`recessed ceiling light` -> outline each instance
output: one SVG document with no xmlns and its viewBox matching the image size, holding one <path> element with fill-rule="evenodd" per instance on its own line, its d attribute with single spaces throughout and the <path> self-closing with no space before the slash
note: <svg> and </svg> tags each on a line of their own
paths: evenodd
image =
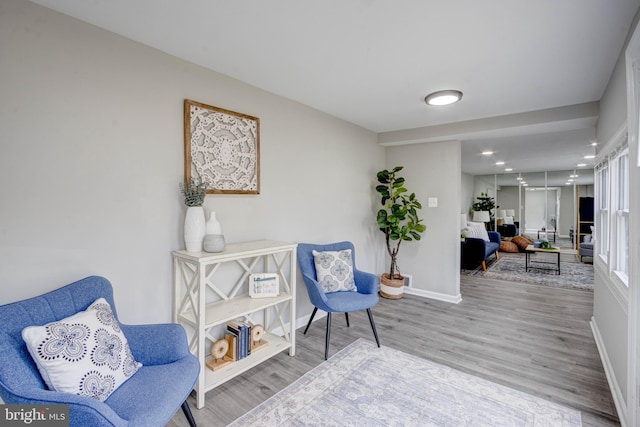
<svg viewBox="0 0 640 427">
<path fill-rule="evenodd" d="M 498 165 L 503 165 L 506 163 L 503 161 L 499 161 L 494 164 Z"/>
<path fill-rule="evenodd" d="M 513 171 L 513 168 L 505 168 L 505 172 L 509 172 Z"/>
<path fill-rule="evenodd" d="M 570 174 L 570 178 L 576 178 L 580 176 L 576 174 L 572 174 L 571 176 Z"/>
<path fill-rule="evenodd" d="M 440 106 L 452 104 L 459 101 L 462 97 L 462 92 L 457 90 L 441 90 L 430 94 L 425 97 L 425 101 L 427 105 L 436 106 Z"/>
<path fill-rule="evenodd" d="M 584 167 L 587 165 L 583 163 L 579 163 L 581 164 L 577 164 L 577 167 Z"/>
<path fill-rule="evenodd" d="M 490 155 L 494 153 L 493 151 L 484 151 L 480 154 L 485 155 Z"/>
<path fill-rule="evenodd" d="M 527 185 L 526 181 L 521 181 L 520 184 L 523 185 Z"/>
<path fill-rule="evenodd" d="M 520 177 L 515 178 L 519 181 L 522 181 L 523 179 L 523 178 L 519 176 Z"/>
<path fill-rule="evenodd" d="M 572 183 L 570 182 L 566 182 L 565 185 L 572 185 Z"/>
<path fill-rule="evenodd" d="M 566 181 L 570 182 L 574 182 L 576 180 L 572 179 L 569 179 Z"/>
<path fill-rule="evenodd" d="M 521 184 L 525 187 L 526 187 L 529 185 L 526 183 Z"/>
<path fill-rule="evenodd" d="M 598 145 L 597 142 L 593 142 L 592 141 L 591 146 L 597 146 Z"/>
<path fill-rule="evenodd" d="M 585 154 L 584 159 L 592 159 L 596 157 L 595 155 L 586 155 Z"/>
</svg>

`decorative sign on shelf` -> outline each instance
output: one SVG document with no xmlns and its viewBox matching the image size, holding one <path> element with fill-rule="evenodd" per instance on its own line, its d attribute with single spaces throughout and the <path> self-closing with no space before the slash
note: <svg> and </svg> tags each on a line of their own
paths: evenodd
<svg viewBox="0 0 640 427">
<path fill-rule="evenodd" d="M 279 278 L 277 273 L 257 273 L 255 274 L 250 274 L 249 279 L 249 293 L 252 298 L 267 297 L 274 297 L 279 295 Z"/>
<path fill-rule="evenodd" d="M 184 105 L 185 180 L 189 183 L 192 177 L 207 184 L 207 193 L 240 194 L 260 194 L 259 139 L 259 118 L 185 99 Z"/>
</svg>

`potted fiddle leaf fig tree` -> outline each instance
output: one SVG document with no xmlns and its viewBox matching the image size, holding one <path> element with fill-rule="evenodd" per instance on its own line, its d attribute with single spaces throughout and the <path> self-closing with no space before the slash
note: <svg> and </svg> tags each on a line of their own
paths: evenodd
<svg viewBox="0 0 640 427">
<path fill-rule="evenodd" d="M 380 295 L 390 299 L 400 299 L 403 295 L 404 277 L 400 274 L 397 265 L 397 256 L 402 242 L 406 241 L 421 240 L 421 234 L 427 229 L 418 215 L 418 211 L 423 207 L 416 197 L 415 193 L 409 193 L 405 185 L 405 179 L 397 174 L 402 170 L 404 166 L 397 166 L 391 170 L 383 170 L 377 173 L 377 179 L 379 183 L 376 187 L 377 192 L 381 195 L 382 208 L 377 211 L 377 225 L 385 236 L 386 247 L 391 260 L 389 271 L 382 274 L 381 280 Z"/>
</svg>

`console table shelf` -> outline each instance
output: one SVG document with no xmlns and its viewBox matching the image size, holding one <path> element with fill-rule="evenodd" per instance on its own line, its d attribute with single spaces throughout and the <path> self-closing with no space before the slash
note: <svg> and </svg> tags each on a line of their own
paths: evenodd
<svg viewBox="0 0 640 427">
<path fill-rule="evenodd" d="M 252 242 L 229 244 L 223 252 L 217 253 L 173 251 L 174 271 L 174 299 L 173 320 L 183 325 L 186 331 L 190 349 L 200 361 L 201 368 L 196 387 L 198 409 L 204 407 L 205 393 L 288 348 L 290 356 L 295 356 L 295 336 L 296 244 L 265 240 Z M 238 319 L 247 322 L 255 322 L 254 316 L 259 316 L 264 326 L 267 346 L 214 372 L 206 366 L 212 342 L 217 338 L 215 328 L 223 328 L 230 321 Z M 274 297 L 253 298 L 248 295 L 248 280 L 251 273 L 277 273 L 280 284 L 279 295 Z"/>
</svg>

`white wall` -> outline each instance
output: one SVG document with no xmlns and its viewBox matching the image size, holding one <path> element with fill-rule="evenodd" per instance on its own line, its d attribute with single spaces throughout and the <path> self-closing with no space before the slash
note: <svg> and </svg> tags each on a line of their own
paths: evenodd
<svg viewBox="0 0 640 427">
<path fill-rule="evenodd" d="M 592 324 L 601 354 L 604 355 L 603 363 L 612 387 L 612 392 L 618 408 L 624 410 L 631 405 L 637 405 L 637 402 L 627 402 L 628 381 L 634 384 L 634 380 L 628 378 L 628 323 L 629 319 L 628 306 L 628 296 L 617 292 L 614 284 L 600 259 L 596 256 L 594 263 L 596 273 L 594 283 L 594 313 Z M 605 91 L 600 101 L 600 116 L 598 121 L 596 137 L 600 148 L 604 147 L 614 136 L 616 132 L 624 123 L 627 118 L 627 106 L 625 56 L 626 44 L 616 64 Z M 637 249 L 638 236 L 636 227 L 638 215 L 636 194 L 640 179 L 637 167 L 630 167 L 630 196 L 632 200 L 631 215 L 633 226 L 630 237 L 630 241 L 633 247 L 629 263 L 636 266 L 639 261 Z M 637 289 L 639 278 L 632 275 L 629 278 L 629 286 Z M 637 156 L 638 142 L 633 139 L 630 143 L 630 152 Z M 635 15 L 628 37 L 632 34 L 638 24 L 639 14 Z M 618 413 L 625 426 L 627 413 Z M 581 190 L 580 196 L 588 196 L 589 189 Z"/>
<path fill-rule="evenodd" d="M 208 195 L 204 209 L 216 211 L 228 243 L 260 239 L 326 242 L 345 239 L 355 242 L 360 269 L 382 271 L 383 243 L 375 224 L 375 172 L 384 167 L 385 151 L 376 144 L 376 134 L 356 126 L 28 2 L 17 0 L 3 0 L 0 12 L 0 193 L 0 304 L 33 296 L 94 273 L 111 279 L 120 316 L 127 323 L 168 321 L 171 317 L 171 250 L 183 248 L 181 231 L 185 208 L 177 187 L 183 176 L 183 100 L 187 98 L 261 118 L 261 195 Z M 310 312 L 304 285 L 298 283 L 300 317 Z M 458 207 L 458 193 L 453 206 Z"/>
<path fill-rule="evenodd" d="M 461 173 L 461 204 L 460 213 L 466 214 L 469 219 L 470 209 L 475 200 L 474 191 L 474 176 L 469 174 Z"/>
<path fill-rule="evenodd" d="M 460 262 L 459 214 L 461 195 L 461 161 L 459 140 L 449 142 L 417 144 L 387 148 L 387 169 L 400 165 L 405 167 L 402 172 L 409 192 L 415 192 L 423 207 L 421 215 L 427 228 L 420 241 L 404 242 L 401 247 L 398 258 L 401 271 L 413 275 L 413 285 L 419 294 L 456 302 L 460 296 L 459 268 Z M 429 197 L 437 198 L 438 207 L 428 207 Z"/>
</svg>

